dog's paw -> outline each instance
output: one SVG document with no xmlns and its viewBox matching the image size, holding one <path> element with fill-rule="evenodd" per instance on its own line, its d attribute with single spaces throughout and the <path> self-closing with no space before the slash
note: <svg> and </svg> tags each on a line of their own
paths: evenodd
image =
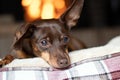
<svg viewBox="0 0 120 80">
<path fill-rule="evenodd" d="M 4 66 L 4 65 L 8 64 L 13 61 L 14 57 L 11 55 L 7 55 L 6 57 L 5 55 L 5 59 L 4 57 L 0 62 L 0 67 Z"/>
<path fill-rule="evenodd" d="M 0 64 L 0 68 L 4 65 L 3 61 L 1 59 Z"/>
<path fill-rule="evenodd" d="M 0 60 L 0 67 L 2 67 L 2 62 Z"/>
</svg>

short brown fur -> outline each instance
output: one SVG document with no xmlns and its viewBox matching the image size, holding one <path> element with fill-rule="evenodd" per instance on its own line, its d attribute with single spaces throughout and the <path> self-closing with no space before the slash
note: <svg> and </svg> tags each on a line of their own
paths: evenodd
<svg viewBox="0 0 120 80">
<path fill-rule="evenodd" d="M 19 28 L 16 32 L 15 36 L 15 40 L 13 44 L 13 48 L 11 54 L 6 56 L 3 60 L 0 61 L 0 65 L 4 65 L 9 63 L 15 58 L 25 58 L 40 57 L 47 61 L 50 65 L 56 68 L 64 68 L 69 66 L 70 64 L 70 59 L 68 54 L 68 50 L 71 51 L 80 49 L 85 48 L 85 45 L 79 40 L 73 37 L 72 36 L 69 31 L 70 31 L 71 28 L 75 26 L 77 22 L 80 17 L 80 16 L 82 9 L 84 0 L 74 0 L 70 7 L 67 9 L 65 13 L 63 13 L 59 19 L 50 19 L 44 20 L 46 19 L 41 20 L 37 20 L 33 22 L 29 23 L 26 23 Z"/>
</svg>

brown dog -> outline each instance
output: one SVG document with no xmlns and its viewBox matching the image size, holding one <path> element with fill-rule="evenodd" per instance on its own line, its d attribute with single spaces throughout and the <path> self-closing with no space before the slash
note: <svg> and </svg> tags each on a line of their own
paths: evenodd
<svg viewBox="0 0 120 80">
<path fill-rule="evenodd" d="M 29 23 L 24 24 L 16 33 L 15 40 L 15 44 L 14 42 L 13 47 L 12 54 L 8 55 L 1 61 L 0 60 L 0 65 L 7 64 L 11 62 L 14 58 L 24 58 L 37 57 L 35 56 L 40 57 L 47 61 L 50 65 L 56 68 L 64 68 L 70 65 L 70 59 L 68 54 L 68 50 L 75 50 L 83 48 L 85 48 L 85 45 L 80 41 L 76 39 L 71 36 L 70 32 L 69 32 L 72 27 L 75 26 L 80 16 L 80 14 L 82 10 L 84 0 L 74 0 L 72 4 L 64 14 L 58 19 L 53 19 L 39 20 Z"/>
</svg>

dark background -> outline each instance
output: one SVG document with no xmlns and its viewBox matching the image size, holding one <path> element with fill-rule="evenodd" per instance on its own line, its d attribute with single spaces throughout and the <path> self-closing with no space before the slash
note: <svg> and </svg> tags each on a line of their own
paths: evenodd
<svg viewBox="0 0 120 80">
<path fill-rule="evenodd" d="M 113 38 L 119 35 L 120 35 L 120 0 L 85 0 L 85 1 L 82 13 L 77 25 L 74 30 L 73 28 L 72 30 L 72 34 L 81 40 L 86 44 L 88 48 L 92 47 L 101 46 L 106 44 Z M 23 18 L 24 13 L 23 9 L 21 5 L 21 0 L 0 0 L 0 57 L 5 56 L 3 55 L 8 54 L 11 48 L 11 44 L 12 46 L 14 36 L 16 29 L 22 25 L 24 21 L 24 16 Z"/>
<path fill-rule="evenodd" d="M 80 19 L 78 25 L 84 27 L 84 28 L 94 26 L 98 27 L 101 26 L 106 26 L 106 25 L 110 27 L 112 26 L 115 27 L 116 25 L 120 25 L 120 0 L 85 0 L 85 4 L 84 5 L 82 14 Z M 24 19 L 23 16 L 23 9 L 21 5 L 21 0 L 0 0 L 0 14 L 10 14 L 14 16 L 15 21 L 22 21 Z"/>
</svg>

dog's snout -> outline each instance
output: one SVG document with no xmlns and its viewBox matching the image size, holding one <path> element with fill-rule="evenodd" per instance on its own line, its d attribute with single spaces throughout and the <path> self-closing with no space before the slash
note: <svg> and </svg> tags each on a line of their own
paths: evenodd
<svg viewBox="0 0 120 80">
<path fill-rule="evenodd" d="M 63 68 L 69 66 L 69 63 L 67 59 L 61 59 L 61 61 L 60 59 L 58 63 L 61 68 Z"/>
<path fill-rule="evenodd" d="M 68 63 L 67 59 L 61 59 L 60 62 L 61 66 L 63 64 L 68 64 Z"/>
</svg>

